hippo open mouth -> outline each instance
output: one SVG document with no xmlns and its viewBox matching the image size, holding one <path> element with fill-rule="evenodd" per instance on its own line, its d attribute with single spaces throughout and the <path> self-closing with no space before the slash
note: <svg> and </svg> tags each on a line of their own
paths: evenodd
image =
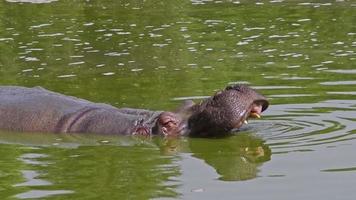
<svg viewBox="0 0 356 200">
<path fill-rule="evenodd" d="M 250 118 L 260 118 L 262 112 L 268 108 L 269 104 L 265 97 L 246 85 L 233 85 L 227 87 L 223 90 L 218 92 L 213 96 L 205 100 L 197 106 L 188 121 L 190 130 L 191 131 L 190 135 L 197 136 L 214 136 L 225 135 L 241 127 Z"/>
<path fill-rule="evenodd" d="M 266 110 L 268 106 L 268 101 L 264 100 L 255 100 L 250 107 L 249 112 L 246 112 L 246 118 L 243 122 L 244 124 L 248 124 L 248 119 L 251 118 L 260 119 L 261 117 L 262 112 Z"/>
</svg>

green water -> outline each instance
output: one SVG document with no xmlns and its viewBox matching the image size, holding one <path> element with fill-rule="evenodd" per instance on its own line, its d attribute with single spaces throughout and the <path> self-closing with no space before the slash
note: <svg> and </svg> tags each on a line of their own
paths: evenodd
<svg viewBox="0 0 356 200">
<path fill-rule="evenodd" d="M 156 0 L 134 1 L 104 0 L 100 1 L 58 0 L 34 0 L 30 3 L 24 0 L 0 0 L 0 85 L 41 86 L 54 91 L 120 107 L 144 108 L 154 110 L 172 110 L 185 99 L 199 100 L 232 83 L 246 83 L 257 89 L 269 98 L 271 105 L 261 120 L 252 121 L 239 132 L 231 137 L 216 139 L 185 138 L 175 139 L 154 138 L 146 140 L 128 137 L 102 137 L 95 135 L 72 135 L 0 133 L 0 199 L 211 199 L 355 199 L 356 161 L 355 154 L 356 146 L 356 0 L 324 1 L 289 0 L 281 1 L 230 1 L 194 0 L 160 1 Z"/>
</svg>

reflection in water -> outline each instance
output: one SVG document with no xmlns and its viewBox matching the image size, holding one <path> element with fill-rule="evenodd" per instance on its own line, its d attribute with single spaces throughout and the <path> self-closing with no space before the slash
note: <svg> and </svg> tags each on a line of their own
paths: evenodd
<svg viewBox="0 0 356 200">
<path fill-rule="evenodd" d="M 44 3 L 49 3 L 54 2 L 59 0 L 6 0 L 7 2 L 18 3 L 35 3 L 39 4 Z"/>
<path fill-rule="evenodd" d="M 215 169 L 220 176 L 221 180 L 229 181 L 246 180 L 251 179 L 256 177 L 258 172 L 258 167 L 264 162 L 270 160 L 271 156 L 271 151 L 261 138 L 259 138 L 250 134 L 245 134 L 241 133 L 227 138 L 211 139 L 190 138 L 182 139 L 175 139 L 173 138 L 162 140 L 161 147 L 161 151 L 165 154 L 175 154 L 184 152 L 188 152 L 192 153 L 192 156 L 200 159 Z"/>
<path fill-rule="evenodd" d="M 23 164 L 17 164 L 18 168 L 13 169 L 21 173 L 22 178 L 11 185 L 21 190 L 11 196 L 22 199 L 31 198 L 43 198 L 55 195 L 62 196 L 66 199 L 76 199 L 81 198 L 88 199 L 92 198 L 111 199 L 145 199 L 157 197 L 174 197 L 178 195 L 175 191 L 178 183 L 173 179 L 180 174 L 175 161 L 175 156 L 161 156 L 157 147 L 149 141 L 138 138 L 123 137 L 113 136 L 103 137 L 96 135 L 71 135 L 24 133 L 6 133 L 2 132 L 0 136 L 1 143 L 19 144 L 32 146 L 35 148 L 25 148 L 23 154 L 18 155 L 18 160 Z M 11 182 L 5 181 L 6 186 Z"/>
<path fill-rule="evenodd" d="M 25 192 L 14 196 L 18 199 L 31 199 L 42 198 L 49 197 L 55 195 L 71 194 L 72 192 L 73 191 L 61 190 L 31 190 L 27 192 Z"/>
<path fill-rule="evenodd" d="M 21 156 L 24 150 L 21 146 L 13 145 L 0 144 L 0 156 L 1 154 L 0 161 L 0 195 L 1 199 L 9 199 L 15 195 L 23 192 L 23 190 L 19 187 L 11 187 L 14 185 L 20 183 L 24 181 L 24 179 L 21 172 L 21 168 L 23 164 L 23 162 L 17 159 Z"/>
<path fill-rule="evenodd" d="M 41 173 L 35 170 L 21 170 L 22 173 L 24 178 L 25 178 L 25 182 L 19 183 L 12 186 L 15 187 L 28 187 L 49 186 L 54 184 L 46 180 L 40 179 Z M 73 193 L 75 191 L 67 190 L 37 190 L 29 189 L 31 190 L 15 195 L 14 197 L 21 199 L 42 198 L 52 196 L 52 195 L 69 194 Z M 20 160 L 26 164 L 32 166 L 37 166 L 48 167 L 49 163 L 42 161 L 38 159 L 49 157 L 45 154 L 31 153 L 27 153 L 22 155 L 21 155 L 19 159 Z"/>
<path fill-rule="evenodd" d="M 56 167 L 51 168 L 47 168 L 47 177 L 57 183 L 57 186 L 69 188 L 75 192 L 72 196 L 73 200 L 81 197 L 90 198 L 115 199 L 145 199 L 159 196 L 163 197 L 176 196 L 174 189 L 177 183 L 170 181 L 170 177 L 174 177 L 178 175 L 178 171 L 172 159 L 168 157 L 162 158 L 156 149 L 145 146 L 129 146 L 125 147 L 106 145 L 98 146 L 81 146 L 76 149 L 66 150 L 68 149 L 49 149 L 50 158 L 51 162 L 54 162 Z"/>
<path fill-rule="evenodd" d="M 352 167 L 350 168 L 346 168 L 334 169 L 330 169 L 320 170 L 323 172 L 346 172 L 350 171 L 351 172 L 355 172 L 356 171 L 356 167 Z"/>
<path fill-rule="evenodd" d="M 50 185 L 53 184 L 48 181 L 35 178 L 38 177 L 40 174 L 37 172 L 33 170 L 23 170 L 21 171 L 23 175 L 23 176 L 26 180 L 25 182 L 13 185 L 13 186 L 17 187 L 22 186 L 37 186 L 46 185 Z"/>
<path fill-rule="evenodd" d="M 189 146 L 193 156 L 203 160 L 209 165 L 213 167 L 221 177 L 219 179 L 227 181 L 248 180 L 256 177 L 259 170 L 259 166 L 261 166 L 263 162 L 270 160 L 271 156 L 271 151 L 264 141 L 257 137 L 247 134 L 239 134 L 230 138 L 205 140 L 201 139 L 193 140 L 189 140 Z"/>
</svg>

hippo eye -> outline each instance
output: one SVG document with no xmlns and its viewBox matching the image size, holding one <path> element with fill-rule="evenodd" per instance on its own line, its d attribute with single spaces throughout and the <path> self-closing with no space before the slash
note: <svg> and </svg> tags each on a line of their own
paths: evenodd
<svg viewBox="0 0 356 200">
<path fill-rule="evenodd" d="M 177 126 L 177 123 L 173 121 L 169 121 L 165 123 L 164 122 L 163 127 L 165 127 L 169 129 L 173 128 Z"/>
<path fill-rule="evenodd" d="M 171 120 L 168 121 L 163 123 L 163 126 L 167 127 L 171 127 L 176 126 L 176 122 Z"/>
<path fill-rule="evenodd" d="M 216 95 L 220 95 L 222 92 L 223 91 L 218 91 L 214 94 Z"/>
<path fill-rule="evenodd" d="M 233 86 L 228 86 L 224 89 L 229 90 L 233 89 Z"/>
<path fill-rule="evenodd" d="M 222 94 L 222 91 L 218 91 L 218 93 L 217 91 L 213 97 L 213 100 L 215 100 L 220 96 L 218 95 Z"/>
</svg>

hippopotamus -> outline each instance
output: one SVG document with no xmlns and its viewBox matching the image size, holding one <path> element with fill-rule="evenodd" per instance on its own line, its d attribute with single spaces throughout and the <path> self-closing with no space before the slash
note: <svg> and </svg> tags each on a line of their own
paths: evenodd
<svg viewBox="0 0 356 200">
<path fill-rule="evenodd" d="M 106 134 L 135 135 L 142 135 L 147 136 L 156 135 L 175 136 L 186 135 L 196 137 L 204 137 L 225 135 L 239 128 L 246 122 L 248 118 L 259 118 L 261 114 L 269 105 L 268 100 L 262 95 L 253 89 L 245 85 L 231 85 L 196 104 L 192 101 L 187 101 L 174 112 L 162 111 L 152 111 L 143 109 L 119 108 L 107 104 L 95 103 L 82 99 L 53 92 L 40 87 L 35 87 L 31 88 L 16 86 L 0 86 L 0 130 L 20 132 L 42 132 L 65 133 L 83 133 Z"/>
</svg>

